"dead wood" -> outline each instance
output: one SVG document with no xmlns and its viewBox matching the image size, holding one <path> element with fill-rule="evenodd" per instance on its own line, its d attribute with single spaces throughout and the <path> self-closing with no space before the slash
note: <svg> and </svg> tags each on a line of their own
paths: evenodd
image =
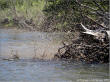
<svg viewBox="0 0 110 82">
<path fill-rule="evenodd" d="M 74 61 L 82 61 L 88 63 L 108 63 L 109 61 L 109 40 L 108 38 L 103 42 L 94 37 L 94 36 L 81 33 L 78 39 L 77 40 L 73 40 L 73 41 L 72 43 L 68 45 L 64 44 L 65 45 L 61 48 L 59 48 L 57 55 L 56 54 L 55 59 L 56 57 L 60 59 L 62 59 Z"/>
</svg>

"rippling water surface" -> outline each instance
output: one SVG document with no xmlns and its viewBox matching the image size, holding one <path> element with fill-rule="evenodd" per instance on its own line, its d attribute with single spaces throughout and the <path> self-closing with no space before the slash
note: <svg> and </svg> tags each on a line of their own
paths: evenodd
<svg viewBox="0 0 110 82">
<path fill-rule="evenodd" d="M 0 29 L 0 82 L 17 82 L 15 81 L 22 82 L 79 82 L 77 81 L 83 82 L 83 79 L 89 80 L 94 79 L 100 79 L 98 80 L 108 79 L 109 77 L 109 69 L 108 64 L 86 64 L 73 62 L 75 63 L 64 61 L 53 61 L 54 54 L 56 53 L 58 48 L 62 46 L 61 44 L 62 38 L 63 40 L 63 35 L 59 33 L 52 33 L 34 32 L 29 32 L 19 31 L 11 29 L 7 30 L 3 29 Z M 20 58 L 20 60 L 14 61 L 2 60 L 6 58 L 10 58 L 14 55 L 18 55 Z M 33 60 L 33 57 L 37 58 L 35 59 L 37 60 Z M 40 60 L 43 59 L 45 60 Z M 94 82 L 96 81 L 91 81 Z M 100 82 L 99 80 L 98 82 Z M 107 82 L 109 82 L 108 80 Z"/>
<path fill-rule="evenodd" d="M 108 79 L 108 66 L 107 64 L 95 65 L 90 65 L 78 63 L 70 63 L 70 62 L 68 63 L 64 61 L 44 61 L 38 60 L 34 61 L 30 60 L 24 60 L 12 61 L 8 61 L 0 60 L 0 82 L 2 81 L 6 82 L 6 81 L 10 82 L 14 81 L 14 82 L 18 81 L 29 82 L 76 82 L 80 79 L 100 79 L 98 80 L 104 79 Z M 99 80 L 98 82 L 100 82 Z"/>
</svg>

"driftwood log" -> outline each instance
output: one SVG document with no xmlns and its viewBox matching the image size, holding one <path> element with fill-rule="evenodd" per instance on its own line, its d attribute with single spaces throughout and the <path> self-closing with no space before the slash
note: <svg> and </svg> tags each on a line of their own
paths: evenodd
<svg viewBox="0 0 110 82">
<path fill-rule="evenodd" d="M 82 32 L 88 35 L 94 35 L 92 36 L 97 37 L 95 38 L 104 42 L 105 39 L 110 37 L 110 31 L 108 30 L 109 31 L 105 30 L 91 30 L 87 29 L 81 22 L 81 25 L 85 31 L 86 32 Z"/>
</svg>

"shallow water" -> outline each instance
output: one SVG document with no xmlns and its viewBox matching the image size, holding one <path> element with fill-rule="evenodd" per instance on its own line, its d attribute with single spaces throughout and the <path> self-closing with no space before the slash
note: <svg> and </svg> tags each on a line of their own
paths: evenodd
<svg viewBox="0 0 110 82">
<path fill-rule="evenodd" d="M 110 82 L 107 80 L 109 77 L 109 65 L 107 64 L 84 64 L 80 62 L 76 62 L 58 61 L 53 61 L 54 54 L 56 53 L 58 48 L 62 46 L 61 43 L 63 36 L 61 33 L 52 33 L 36 32 L 32 32 L 20 31 L 12 29 L 0 29 L 0 82 L 17 82 L 15 81 L 22 82 L 86 82 Z M 14 61 L 2 60 L 6 58 L 10 58 L 14 55 L 18 55 L 20 58 L 20 60 Z M 33 61 L 33 57 L 37 59 Z M 43 59 L 45 60 L 40 60 Z M 104 81 L 105 80 L 107 81 Z"/>
<path fill-rule="evenodd" d="M 21 82 L 19 81 L 24 82 L 84 82 L 79 80 L 89 80 L 86 82 L 90 82 L 91 79 L 101 80 L 108 79 L 108 64 L 95 65 L 91 64 L 93 65 L 85 64 L 77 63 L 73 63 L 62 61 L 44 61 L 38 60 L 34 61 L 30 60 L 25 60 L 11 61 L 7 61 L 1 60 L 0 63 L 0 82 L 2 81 L 7 82 L 17 82 L 15 81 Z M 97 82 L 102 82 L 100 81 L 96 81 Z M 110 82 L 108 81 L 103 81 L 106 82 Z M 96 82 L 94 81 L 92 81 L 92 82 Z"/>
<path fill-rule="evenodd" d="M 1 52 L 0 57 L 5 58 L 10 58 L 14 55 L 18 55 L 20 58 L 21 59 L 32 59 L 34 56 L 34 58 L 43 59 L 49 59 L 49 60 L 53 59 L 54 55 L 56 54 L 59 47 L 61 47 L 61 42 L 63 38 L 63 35 L 59 33 L 51 33 L 39 32 L 35 31 L 37 32 L 32 32 L 20 31 L 13 29 L 0 29 L 0 46 L 1 46 L 0 48 Z"/>
</svg>

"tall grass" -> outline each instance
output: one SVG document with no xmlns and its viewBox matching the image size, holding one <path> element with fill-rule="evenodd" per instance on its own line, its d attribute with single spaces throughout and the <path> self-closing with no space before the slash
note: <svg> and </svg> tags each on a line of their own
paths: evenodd
<svg viewBox="0 0 110 82">
<path fill-rule="evenodd" d="M 44 18 L 43 10 L 45 6 L 46 3 L 45 0 L 8 0 L 9 3 L 7 4 L 9 4 L 8 8 L 0 9 L 0 20 L 4 20 L 2 19 L 7 18 L 10 20 L 12 20 L 15 16 L 16 15 L 19 17 L 24 17 L 26 19 L 32 19 L 35 24 L 39 26 L 42 22 Z M 7 1 L 7 0 L 3 0 L 6 1 Z"/>
</svg>

